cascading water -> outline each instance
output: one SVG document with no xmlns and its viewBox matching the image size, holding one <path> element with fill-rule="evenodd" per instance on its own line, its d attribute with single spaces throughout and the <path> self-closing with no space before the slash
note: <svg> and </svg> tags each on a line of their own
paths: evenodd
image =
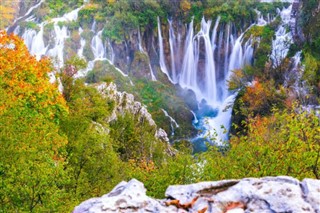
<svg viewBox="0 0 320 213">
<path fill-rule="evenodd" d="M 57 24 L 63 22 L 73 21 L 77 19 L 79 10 L 84 6 L 76 9 L 66 14 L 62 17 L 53 19 L 49 22 L 45 21 L 37 25 L 41 29 L 37 32 L 32 29 L 28 29 L 21 35 L 24 40 L 26 45 L 31 53 L 31 54 L 35 54 L 37 59 L 40 59 L 42 55 L 47 55 L 57 59 L 56 65 L 59 67 L 63 67 L 64 57 L 64 42 L 66 38 L 69 38 L 67 27 L 63 26 L 62 28 Z M 54 31 L 55 35 L 53 37 L 55 41 L 54 47 L 48 50 L 48 46 L 45 47 L 43 36 L 44 27 L 50 23 L 54 23 Z M 44 1 L 41 1 L 30 10 L 29 10 L 27 14 L 22 17 L 27 17 L 32 10 L 38 7 Z M 32 16 L 25 20 L 33 20 Z M 17 21 L 21 19 L 23 18 L 18 18 Z M 18 30 L 13 31 L 17 32 Z"/>
<path fill-rule="evenodd" d="M 161 30 L 161 25 L 159 17 L 157 18 L 158 32 L 159 49 L 160 54 L 159 52 L 159 57 L 160 67 L 163 73 L 165 73 L 170 81 L 173 83 L 173 82 L 168 72 L 165 62 L 164 52 L 163 41 Z"/>
<path fill-rule="evenodd" d="M 288 26 L 291 19 L 291 14 L 292 6 L 291 4 L 288 8 L 284 8 L 283 10 L 279 12 L 282 20 L 282 24 L 281 24 L 276 32 L 275 37 L 275 38 L 272 43 L 272 51 L 271 58 L 273 67 L 276 67 L 280 65 L 282 61 L 287 55 L 290 46 L 292 42 L 292 35 L 290 31 L 287 31 L 287 26 Z"/>
<path fill-rule="evenodd" d="M 196 94 L 199 102 L 204 99 L 211 105 L 215 104 L 217 96 L 216 91 L 216 85 L 215 66 L 214 62 L 212 45 L 210 40 L 209 33 L 211 22 L 210 20 L 206 22 L 204 17 L 201 22 L 201 28 L 197 35 L 193 36 L 193 29 L 189 29 L 189 41 L 187 38 L 187 47 L 184 58 L 181 71 L 181 76 L 179 80 L 179 84 L 184 88 L 192 89 Z M 205 53 L 204 66 L 200 67 L 198 63 L 199 62 L 200 46 L 200 42 L 204 41 Z M 199 79 L 199 74 L 203 75 L 203 78 Z M 201 70 L 204 74 L 200 73 Z M 192 24 L 190 27 L 193 28 Z"/>
<path fill-rule="evenodd" d="M 174 133 L 174 130 L 179 127 L 178 123 L 170 116 L 166 110 L 162 109 L 161 110 L 163 111 L 164 115 L 170 119 L 171 134 L 173 137 Z"/>
<path fill-rule="evenodd" d="M 223 26 L 219 26 L 220 20 L 219 16 L 216 21 L 210 38 L 211 19 L 207 21 L 203 18 L 201 22 L 201 27 L 198 33 L 194 35 L 193 19 L 188 27 L 184 47 L 184 55 L 181 59 L 182 63 L 180 67 L 171 61 L 176 60 L 175 53 L 178 49 L 177 44 L 174 34 L 172 23 L 169 19 L 169 40 L 171 63 L 171 70 L 168 70 L 164 60 L 163 43 L 159 20 L 158 23 L 160 64 L 162 71 L 166 73 L 172 82 L 177 82 L 182 88 L 191 89 L 196 95 L 199 105 L 199 109 L 193 116 L 198 119 L 192 123 L 203 132 L 197 137 L 193 139 L 194 143 L 199 143 L 199 146 L 204 146 L 204 138 L 210 138 L 206 141 L 213 141 L 218 145 L 223 145 L 228 138 L 227 134 L 230 124 L 232 109 L 232 105 L 236 94 L 230 94 L 227 87 L 227 82 L 233 70 L 243 68 L 243 66 L 252 62 L 253 50 L 251 37 L 244 44 L 244 32 L 238 37 L 233 31 L 234 26 L 230 23 Z"/>
<path fill-rule="evenodd" d="M 81 58 L 83 58 L 83 53 L 84 47 L 86 43 L 86 40 L 82 38 L 80 40 L 80 47 L 78 51 L 77 50 L 77 55 Z M 81 38 L 81 32 L 82 34 L 83 30 L 80 26 L 79 29 L 79 35 Z"/>
<path fill-rule="evenodd" d="M 104 59 L 105 55 L 105 49 L 103 43 L 101 39 L 102 31 L 100 31 L 92 38 L 91 45 L 91 46 L 94 56 L 95 59 Z"/>
<path fill-rule="evenodd" d="M 169 40 L 170 50 L 171 64 L 171 68 L 172 74 L 171 72 L 172 80 L 175 83 L 177 83 L 176 64 L 175 66 L 176 59 L 175 58 L 175 52 L 176 54 L 177 50 L 173 48 L 177 47 L 176 45 L 176 39 L 173 28 L 172 24 L 172 20 L 168 20 L 169 26 Z"/>
<path fill-rule="evenodd" d="M 37 59 L 41 59 L 41 56 L 46 55 L 56 59 L 55 64 L 60 69 L 64 64 L 64 57 L 65 40 L 70 38 L 70 32 L 66 26 L 59 26 L 59 23 L 64 23 L 74 21 L 78 19 L 78 12 L 86 5 L 82 5 L 82 6 L 70 12 L 65 14 L 61 17 L 55 18 L 49 21 L 45 21 L 41 23 L 37 24 L 40 30 L 38 32 L 33 29 L 28 29 L 23 32 L 21 36 L 25 43 L 31 53 L 36 55 Z M 94 65 L 97 60 L 108 60 L 113 66 L 114 59 L 114 55 L 111 44 L 108 46 L 112 48 L 111 49 L 110 60 L 106 52 L 106 49 L 101 38 L 102 31 L 95 33 L 96 25 L 95 20 L 91 28 L 91 29 L 95 34 L 91 42 L 91 49 L 94 56 L 94 60 L 88 62 L 87 68 L 79 71 L 75 77 L 81 77 L 86 75 L 89 70 L 93 69 Z M 45 46 L 43 36 L 44 27 L 53 22 L 54 36 L 51 37 L 54 39 L 54 43 L 53 47 L 49 49 L 48 46 Z M 34 16 L 29 16 L 33 10 L 39 7 L 45 0 L 41 0 L 41 1 L 31 8 L 28 11 L 25 15 L 17 19 L 16 22 L 20 20 L 25 19 L 25 21 L 34 21 Z M 80 40 L 80 47 L 77 52 L 77 55 L 82 58 L 84 57 L 83 53 L 86 42 L 81 36 L 83 29 L 80 26 L 79 30 Z M 20 32 L 20 27 L 16 26 L 13 32 L 18 33 Z M 115 69 L 125 76 L 129 76 L 117 68 Z M 54 74 L 50 74 L 51 82 L 55 81 L 54 80 Z"/>
</svg>

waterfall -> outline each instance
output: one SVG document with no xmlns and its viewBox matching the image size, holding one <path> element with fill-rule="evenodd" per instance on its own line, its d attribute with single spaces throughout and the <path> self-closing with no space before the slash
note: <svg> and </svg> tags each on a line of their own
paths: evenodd
<svg viewBox="0 0 320 213">
<path fill-rule="evenodd" d="M 177 40 L 173 28 L 172 20 L 168 20 L 169 24 L 169 37 L 171 68 L 171 76 L 164 62 L 163 44 L 159 19 L 158 20 L 158 31 L 160 55 L 160 65 L 162 70 L 168 77 L 171 82 L 177 82 L 182 88 L 191 89 L 195 94 L 200 107 L 198 111 L 192 112 L 194 116 L 194 124 L 197 128 L 202 130 L 201 134 L 192 141 L 202 140 L 207 137 L 211 138 L 215 138 L 215 143 L 222 145 L 228 138 L 227 133 L 229 129 L 233 102 L 237 93 L 230 94 L 227 87 L 227 83 L 234 69 L 242 69 L 244 65 L 251 65 L 253 56 L 252 37 L 244 42 L 244 37 L 245 31 L 239 36 L 232 32 L 233 26 L 230 22 L 223 27 L 219 27 L 220 17 L 217 18 L 210 37 L 211 20 L 202 19 L 200 29 L 195 35 L 194 31 L 193 20 L 188 24 L 184 46 L 184 54 L 181 59 L 182 64 L 176 63 L 178 56 L 173 53 L 180 52 L 181 40 Z"/>
<path fill-rule="evenodd" d="M 101 39 L 102 31 L 100 31 L 92 38 L 91 45 L 92 51 L 94 55 L 94 58 L 97 59 L 104 59 L 105 55 L 105 49 L 103 43 Z"/>
<path fill-rule="evenodd" d="M 190 111 L 192 114 L 194 118 L 193 120 L 193 124 L 194 122 L 195 124 L 199 122 L 199 120 L 198 120 L 196 115 L 194 111 L 190 110 Z"/>
<path fill-rule="evenodd" d="M 138 44 L 139 50 L 140 52 L 144 52 L 144 50 L 142 46 L 142 41 L 141 37 L 140 28 L 138 28 Z"/>
<path fill-rule="evenodd" d="M 211 41 L 213 51 L 213 55 L 214 55 L 214 51 L 216 48 L 216 43 L 215 43 L 217 35 L 217 29 L 219 25 L 220 20 L 220 16 L 218 16 L 218 18 L 216 20 L 213 30 Z"/>
<path fill-rule="evenodd" d="M 41 56 L 46 54 L 47 47 L 46 49 L 45 47 L 43 37 L 44 23 L 43 23 L 41 24 L 40 25 L 40 29 L 38 33 L 33 37 L 32 44 L 30 52 L 31 54 L 35 54 L 38 61 L 41 57 Z"/>
<path fill-rule="evenodd" d="M 47 55 L 53 57 L 57 59 L 56 66 L 58 67 L 62 67 L 64 63 L 64 42 L 66 38 L 69 38 L 68 32 L 66 26 L 59 27 L 58 23 L 61 22 L 74 21 L 77 19 L 79 10 L 84 6 L 82 6 L 66 14 L 61 17 L 52 19 L 51 21 L 45 21 L 37 25 L 40 28 L 39 33 L 32 29 L 27 29 L 22 35 L 22 37 L 31 54 L 35 54 L 38 61 L 42 55 Z M 44 26 L 50 23 L 54 23 L 54 29 L 55 35 L 54 37 L 55 43 L 54 47 L 48 50 L 48 47 L 45 47 L 43 38 L 43 34 Z M 43 0 L 41 0 L 38 4 L 31 8 L 29 10 L 26 15 L 22 16 L 24 17 L 28 16 L 34 8 L 39 7 Z M 34 20 L 33 15 L 26 20 Z M 17 21 L 21 19 L 23 18 L 18 18 Z"/>
<path fill-rule="evenodd" d="M 269 22 L 270 24 L 270 17 L 268 13 L 267 16 L 267 20 L 265 20 L 262 14 L 259 10 L 255 9 L 255 11 L 257 14 L 257 21 L 256 25 L 259 26 L 264 26 L 268 24 Z"/>
<path fill-rule="evenodd" d="M 229 60 L 228 62 L 229 56 L 229 44 L 231 39 L 232 46 L 233 44 L 234 46 L 233 37 L 234 36 L 230 36 L 230 23 L 227 24 L 227 29 L 226 33 L 227 32 L 225 40 L 226 40 L 225 49 L 224 57 L 225 55 L 224 62 L 224 75 L 225 77 L 228 73 L 230 69 L 228 68 Z"/>
<path fill-rule="evenodd" d="M 192 89 L 196 94 L 199 101 L 199 97 L 201 93 L 197 85 L 196 78 L 197 80 L 197 72 L 192 72 L 197 69 L 196 68 L 196 63 L 197 59 L 194 56 L 194 50 L 193 37 L 194 33 L 193 28 L 193 19 L 189 25 L 189 27 L 185 44 L 185 53 L 182 65 L 180 77 L 179 82 L 180 86 L 183 87 Z"/>
<path fill-rule="evenodd" d="M 291 14 L 292 6 L 291 4 L 288 8 L 284 8 L 280 13 L 281 19 L 282 19 L 282 23 L 279 27 L 275 34 L 275 38 L 272 43 L 272 50 L 271 59 L 273 67 L 275 68 L 279 66 L 284 58 L 286 57 L 289 50 L 289 48 L 292 42 L 292 35 L 290 31 L 288 33 L 286 27 L 287 27 L 291 19 Z"/>
<path fill-rule="evenodd" d="M 108 40 L 107 38 L 107 42 L 105 43 L 107 43 L 106 47 L 107 51 L 106 56 L 107 54 L 107 59 L 112 62 L 110 63 L 113 64 L 115 60 L 115 56 L 114 51 L 112 45 L 109 38 Z"/>
<path fill-rule="evenodd" d="M 24 42 L 29 50 L 31 50 L 32 46 L 33 38 L 36 36 L 37 32 L 35 30 L 31 29 L 27 29 L 22 36 L 22 38 L 24 41 Z"/>
<path fill-rule="evenodd" d="M 177 51 L 175 48 L 176 46 L 176 39 L 173 28 L 172 24 L 172 20 L 168 20 L 169 26 L 169 42 L 170 48 L 171 66 L 171 71 L 172 81 L 175 83 L 177 83 L 177 79 L 176 68 L 175 61 L 176 63 L 175 55 Z"/>
<path fill-rule="evenodd" d="M 243 65 L 251 65 L 252 63 L 253 54 L 254 50 L 252 46 L 252 38 L 251 36 L 245 44 L 244 49 L 245 50 L 243 58 Z"/>
<path fill-rule="evenodd" d="M 159 48 L 159 59 L 160 67 L 163 73 L 165 73 L 170 81 L 173 83 L 173 82 L 168 72 L 165 62 L 164 49 L 163 44 L 163 40 L 161 32 L 161 25 L 159 17 L 157 18 L 158 32 Z"/>
<path fill-rule="evenodd" d="M 84 47 L 86 43 L 86 40 L 82 38 L 80 40 L 80 47 L 78 51 L 77 50 L 77 55 L 81 58 L 83 58 L 83 53 Z M 81 38 L 81 32 L 82 34 L 83 30 L 80 26 L 79 29 L 79 35 Z"/>
<path fill-rule="evenodd" d="M 231 75 L 233 70 L 242 68 L 243 62 L 243 52 L 242 43 L 242 39 L 244 35 L 244 33 L 242 33 L 236 40 L 230 56 L 230 60 L 227 75 L 228 73 L 226 80 L 229 80 L 230 75 Z"/>
<path fill-rule="evenodd" d="M 215 67 L 213 55 L 213 50 L 209 34 L 211 24 L 211 20 L 205 21 L 204 17 L 201 22 L 201 28 L 199 32 L 193 37 L 193 20 L 189 26 L 188 33 L 186 41 L 186 49 L 183 61 L 179 83 L 183 88 L 187 88 L 193 90 L 196 94 L 197 98 L 199 102 L 203 99 L 207 101 L 209 104 L 214 105 L 216 101 L 217 96 Z M 204 66 L 199 66 L 200 46 L 201 42 L 203 42 L 205 49 L 205 58 L 200 60 L 204 61 Z M 202 79 L 199 79 L 200 69 L 201 69 L 203 77 Z"/>
<path fill-rule="evenodd" d="M 164 56 L 163 41 L 161 33 L 160 22 L 158 18 L 158 32 L 160 55 L 159 61 L 161 69 L 168 77 L 171 82 L 178 83 L 182 88 L 191 89 L 195 94 L 200 107 L 197 112 L 192 112 L 194 116 L 194 120 L 193 124 L 198 128 L 202 130 L 202 133 L 192 141 L 202 140 L 207 137 L 211 138 L 215 138 L 214 142 L 221 145 L 228 138 L 227 133 L 229 129 L 233 102 L 237 93 L 230 94 L 227 87 L 227 83 L 234 69 L 241 69 L 245 65 L 251 64 L 253 56 L 252 37 L 244 42 L 244 31 L 239 37 L 232 33 L 233 26 L 230 22 L 218 31 L 220 21 L 220 17 L 217 18 L 210 37 L 211 20 L 202 19 L 200 29 L 195 35 L 194 31 L 193 20 L 188 24 L 187 29 L 182 58 L 178 57 L 175 53 L 180 52 L 181 43 L 181 39 L 176 39 L 173 26 L 172 20 L 168 20 L 169 26 L 169 39 L 171 66 L 170 73 L 165 64 Z M 176 62 L 178 59 L 182 61 L 182 65 Z"/>
<path fill-rule="evenodd" d="M 67 32 L 67 28 L 66 26 L 62 26 L 62 28 L 59 27 L 57 23 L 54 24 L 55 40 L 55 46 L 51 49 L 48 51 L 48 55 L 52 57 L 57 57 L 57 61 L 58 60 L 56 63 L 58 67 L 62 67 L 64 63 L 64 43 L 65 39 L 69 37 Z"/>
<path fill-rule="evenodd" d="M 161 110 L 163 111 L 164 115 L 170 119 L 171 132 L 172 132 L 171 134 L 173 137 L 174 133 L 175 128 L 179 128 L 179 126 L 177 122 L 170 116 L 166 110 L 162 109 Z"/>
</svg>

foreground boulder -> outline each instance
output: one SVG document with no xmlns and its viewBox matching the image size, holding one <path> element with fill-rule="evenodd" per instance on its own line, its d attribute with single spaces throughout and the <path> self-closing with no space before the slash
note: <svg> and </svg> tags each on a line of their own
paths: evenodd
<svg viewBox="0 0 320 213">
<path fill-rule="evenodd" d="M 238 180 L 229 180 L 195 183 L 197 184 L 169 186 L 165 194 L 167 199 L 159 200 L 146 196 L 146 190 L 141 182 L 134 179 L 128 182 L 121 182 L 109 193 L 99 198 L 92 198 L 82 203 L 74 209 L 73 213 L 128 212 L 177 212 L 181 213 L 186 212 L 195 212 L 202 213 L 207 212 L 218 213 L 255 212 L 259 213 L 290 212 L 294 213 L 301 212 L 320 213 L 320 180 L 309 179 L 305 179 L 301 182 L 294 178 L 283 176 L 277 177 L 249 178 Z"/>
</svg>

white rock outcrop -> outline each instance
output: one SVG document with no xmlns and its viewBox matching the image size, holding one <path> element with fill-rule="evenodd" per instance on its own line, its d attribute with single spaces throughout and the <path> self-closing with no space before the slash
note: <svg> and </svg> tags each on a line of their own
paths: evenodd
<svg viewBox="0 0 320 213">
<path fill-rule="evenodd" d="M 160 200 L 154 199 L 146 196 L 146 190 L 141 182 L 134 179 L 128 182 L 121 182 L 109 193 L 99 198 L 93 198 L 85 201 L 75 208 L 73 213 L 94 213 L 117 212 L 160 212 L 158 213 L 174 212 L 223 213 L 249 212 L 264 213 L 286 212 L 297 213 L 303 212 L 316 213 L 320 213 L 320 180 L 306 179 L 300 181 L 291 177 L 283 176 L 278 177 L 248 178 L 237 180 L 227 180 L 196 183 L 197 184 L 169 186 L 166 191 L 166 199 Z"/>
<path fill-rule="evenodd" d="M 139 115 L 139 120 L 144 120 L 148 122 L 150 126 L 155 126 L 156 128 L 156 124 L 151 115 L 148 111 L 146 107 L 144 106 L 139 102 L 134 100 L 134 96 L 131 94 L 125 92 L 121 92 L 117 90 L 117 88 L 116 84 L 112 83 L 109 84 L 103 83 L 96 87 L 100 93 L 105 95 L 116 103 L 113 111 L 111 115 L 108 119 L 108 122 L 110 122 L 117 119 L 117 116 L 122 114 L 129 113 L 136 115 Z M 158 128 L 154 136 L 166 142 L 170 142 L 169 141 L 167 134 L 163 129 L 159 128 Z"/>
</svg>

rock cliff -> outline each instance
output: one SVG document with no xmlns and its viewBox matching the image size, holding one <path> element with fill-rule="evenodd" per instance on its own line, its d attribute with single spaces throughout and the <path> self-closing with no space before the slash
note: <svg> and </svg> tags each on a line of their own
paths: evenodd
<svg viewBox="0 0 320 213">
<path fill-rule="evenodd" d="M 117 119 L 117 116 L 122 114 L 129 113 L 139 116 L 138 120 L 146 120 L 149 124 L 151 126 L 157 127 L 155 122 L 145 106 L 144 106 L 139 102 L 134 100 L 134 96 L 131 94 L 125 92 L 121 92 L 117 90 L 117 86 L 113 83 L 111 83 L 108 85 L 106 83 L 100 84 L 97 88 L 100 92 L 101 94 L 105 95 L 116 103 L 113 111 L 109 118 L 107 120 L 108 123 L 112 121 Z M 156 137 L 161 140 L 166 142 L 170 142 L 167 136 L 167 134 L 163 129 L 159 128 L 158 127 L 155 136 Z"/>
<path fill-rule="evenodd" d="M 154 199 L 147 196 L 143 183 L 133 179 L 128 182 L 121 182 L 109 193 L 98 198 L 92 198 L 82 203 L 74 209 L 73 213 L 82 213 L 123 212 L 179 212 L 218 213 L 255 212 L 259 213 L 290 212 L 307 212 L 320 213 L 320 180 L 309 179 L 305 179 L 301 182 L 295 178 L 284 176 L 277 177 L 251 178 L 247 178 L 239 180 L 227 180 L 196 183 L 197 184 L 169 186 L 165 194 L 166 198 L 161 200 Z"/>
</svg>

